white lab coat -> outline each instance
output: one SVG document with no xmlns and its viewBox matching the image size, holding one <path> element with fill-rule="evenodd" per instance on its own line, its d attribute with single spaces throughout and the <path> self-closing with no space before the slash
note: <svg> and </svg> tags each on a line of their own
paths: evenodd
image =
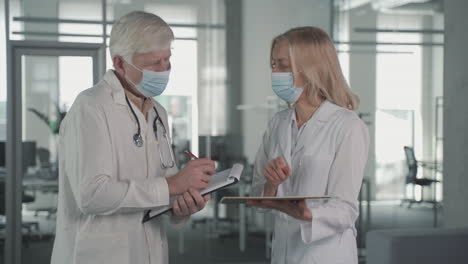
<svg viewBox="0 0 468 264">
<path fill-rule="evenodd" d="M 367 128 L 354 112 L 325 101 L 308 121 L 301 128 L 297 137 L 292 141 L 292 125 L 295 125 L 295 109 L 290 109 L 279 112 L 272 118 L 264 135 L 263 140 L 256 157 L 253 184 L 252 195 L 263 195 L 263 186 L 266 181 L 262 171 L 269 160 L 282 156 L 293 170 L 291 176 L 279 186 L 277 196 L 316 196 L 329 195 L 335 197 L 327 202 L 308 200 L 307 204 L 313 214 L 312 222 L 298 220 L 275 210 L 275 222 L 272 249 L 272 264 L 289 263 L 300 264 L 327 264 L 336 263 L 357 264 L 356 230 L 354 225 L 358 215 L 358 195 L 363 177 L 363 173 L 367 158 L 369 139 Z"/>
<path fill-rule="evenodd" d="M 137 130 L 136 122 L 126 102 L 123 88 L 112 70 L 109 70 L 98 84 L 79 95 L 61 125 L 59 147 L 60 158 L 59 193 L 56 234 L 51 263 L 56 264 L 68 263 L 73 264 L 107 263 L 120 264 L 168 264 L 168 250 L 166 236 L 161 217 L 142 224 L 144 210 L 169 205 L 169 191 L 165 177 L 173 175 L 177 172 L 177 167 L 162 170 L 157 142 L 154 135 L 152 124 L 155 114 L 154 110 L 148 111 L 148 122 L 135 105 L 132 106 L 139 120 L 144 143 L 142 147 L 138 147 L 134 144 L 133 137 Z M 154 102 L 166 128 L 168 128 L 166 112 L 162 106 Z M 162 139 L 162 133 L 159 128 L 158 137 Z"/>
</svg>

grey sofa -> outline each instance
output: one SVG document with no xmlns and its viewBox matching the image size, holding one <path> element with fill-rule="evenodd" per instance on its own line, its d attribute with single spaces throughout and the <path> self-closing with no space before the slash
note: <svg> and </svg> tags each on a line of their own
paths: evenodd
<svg viewBox="0 0 468 264">
<path fill-rule="evenodd" d="M 366 264 L 429 264 L 468 264 L 468 227 L 466 228 L 448 228 L 426 229 L 403 229 L 375 230 L 367 233 L 366 242 L 367 247 L 366 252 Z"/>
</svg>

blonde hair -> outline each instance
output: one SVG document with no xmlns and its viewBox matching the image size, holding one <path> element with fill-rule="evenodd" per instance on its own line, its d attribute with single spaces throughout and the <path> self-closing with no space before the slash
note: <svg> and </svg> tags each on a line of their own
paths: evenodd
<svg viewBox="0 0 468 264">
<path fill-rule="evenodd" d="M 157 15 L 141 11 L 133 11 L 123 16 L 114 23 L 110 37 L 110 44 L 109 46 L 111 57 L 117 56 L 121 56 L 127 59 L 134 54 L 151 52 L 154 51 L 169 48 L 174 38 L 173 32 L 167 23 Z"/>
<path fill-rule="evenodd" d="M 281 41 L 287 41 L 289 48 L 289 52 L 292 68 L 294 73 L 301 72 L 305 77 L 308 84 L 304 87 L 304 91 L 311 104 L 315 104 L 318 97 L 322 98 L 342 107 L 352 110 L 357 110 L 359 106 L 359 97 L 351 91 L 344 77 L 341 69 L 333 42 L 326 32 L 319 28 L 307 26 L 309 27 L 300 27 L 291 29 L 284 33 L 274 38 L 272 42 L 270 56 L 271 57 L 274 47 Z"/>
</svg>

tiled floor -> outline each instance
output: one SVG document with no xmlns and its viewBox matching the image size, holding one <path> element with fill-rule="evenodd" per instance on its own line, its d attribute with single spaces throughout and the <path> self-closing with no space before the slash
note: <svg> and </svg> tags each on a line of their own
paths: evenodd
<svg viewBox="0 0 468 264">
<path fill-rule="evenodd" d="M 177 232 L 169 232 L 170 263 L 182 263 L 227 264 L 235 263 L 250 264 L 264 264 L 269 263 L 265 256 L 265 246 L 264 237 L 260 235 L 252 235 L 248 238 L 245 252 L 240 252 L 239 247 L 238 238 L 237 234 L 227 233 L 222 234 L 217 237 L 213 235 L 206 235 L 201 227 L 184 233 L 185 247 L 183 254 L 180 254 L 178 250 L 178 236 Z"/>
<path fill-rule="evenodd" d="M 266 259 L 265 239 L 264 234 L 256 232 L 250 233 L 248 237 L 245 252 L 239 251 L 239 244 L 237 228 L 229 230 L 226 225 L 221 225 L 217 234 L 207 229 L 208 224 L 199 224 L 196 226 L 189 225 L 185 227 L 184 236 L 184 251 L 181 255 L 179 251 L 179 232 L 171 229 L 168 233 L 170 252 L 170 264 L 183 264 L 187 263 L 194 264 L 200 263 L 205 264 L 265 264 L 270 262 Z M 406 207 L 400 207 L 398 202 L 382 202 L 378 203 L 373 203 L 371 207 L 371 214 L 372 218 L 371 229 L 394 228 L 429 227 L 433 226 L 433 215 L 431 207 L 415 205 L 410 210 Z M 31 237 L 23 251 L 23 264 L 43 264 L 50 263 L 50 256 L 53 242 L 53 238 L 47 235 Z M 54 230 L 55 218 L 49 218 L 45 215 L 40 215 L 36 218 L 30 215 L 24 219 L 39 221 L 41 232 L 49 233 Z M 0 264 L 3 260 L 3 252 L 0 252 Z M 0 243 L 0 249 L 3 250 L 3 243 Z"/>
</svg>

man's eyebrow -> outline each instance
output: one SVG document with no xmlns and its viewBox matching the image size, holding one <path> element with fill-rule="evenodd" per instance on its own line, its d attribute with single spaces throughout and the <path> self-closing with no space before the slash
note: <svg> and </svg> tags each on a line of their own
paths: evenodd
<svg viewBox="0 0 468 264">
<path fill-rule="evenodd" d="M 170 55 L 162 56 L 156 56 L 151 58 L 151 60 L 155 60 L 156 61 L 169 58 L 173 55 L 171 53 Z"/>
</svg>

